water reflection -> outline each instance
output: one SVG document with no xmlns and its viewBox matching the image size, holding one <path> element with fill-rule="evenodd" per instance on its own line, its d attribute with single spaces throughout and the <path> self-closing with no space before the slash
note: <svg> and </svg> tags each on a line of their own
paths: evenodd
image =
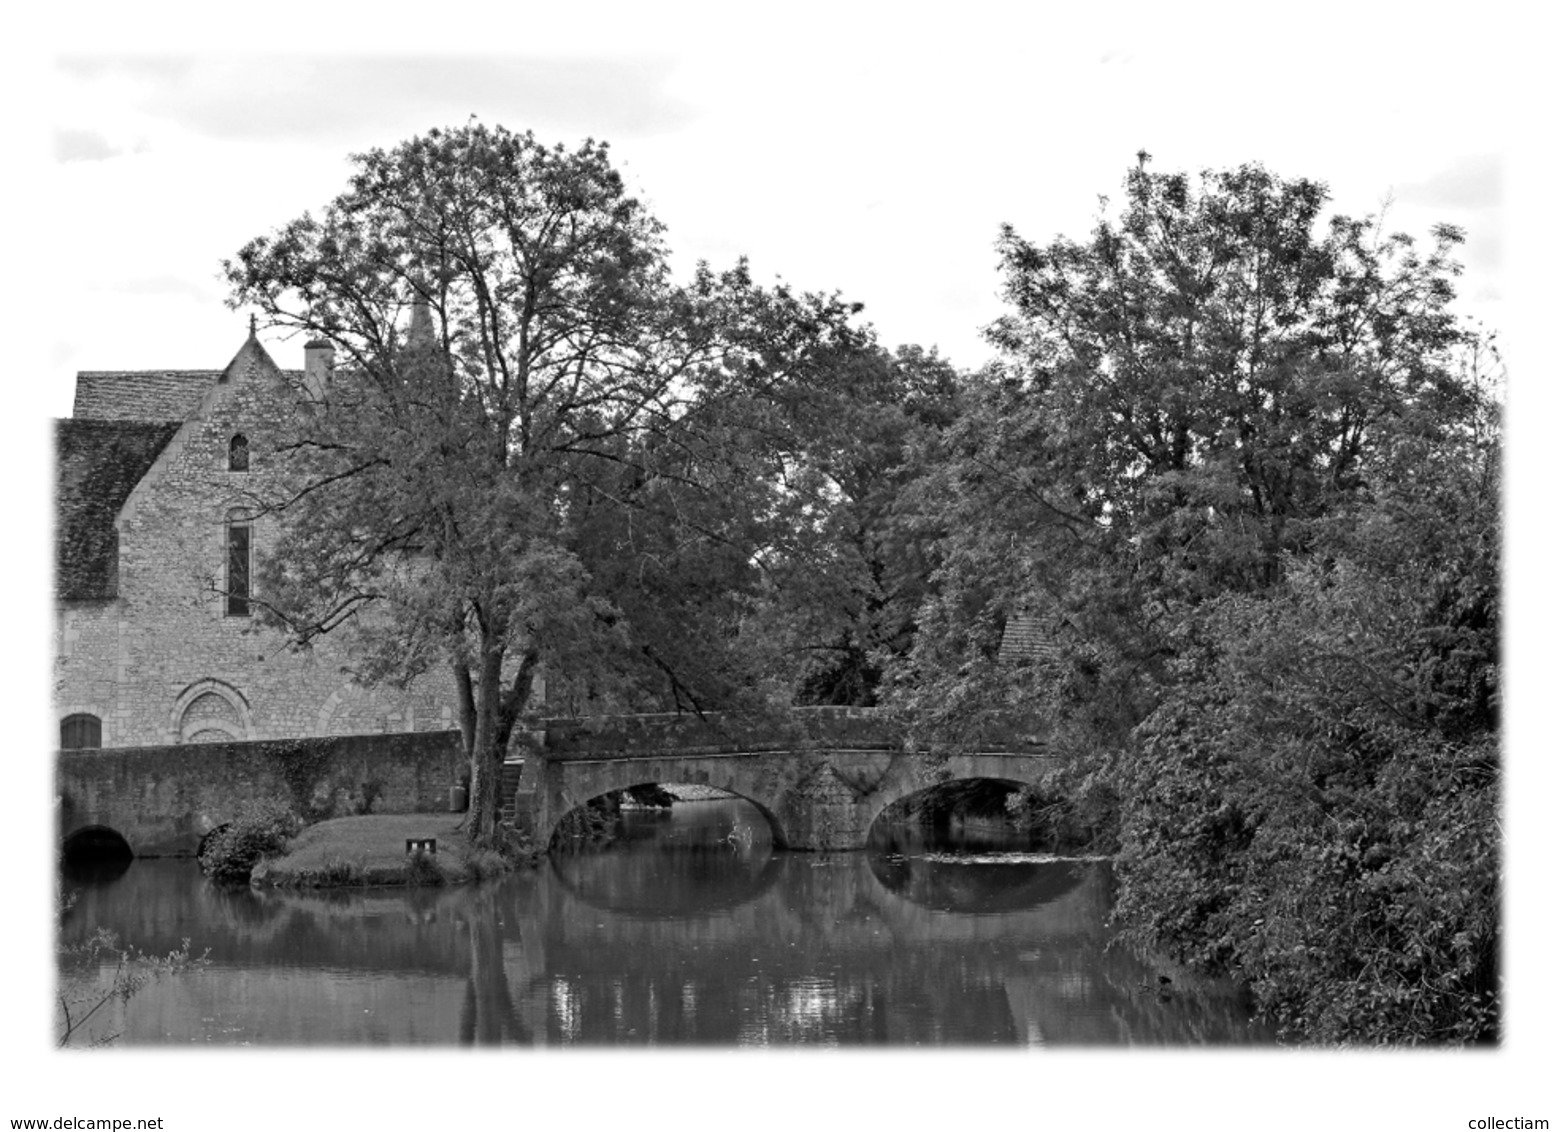
<svg viewBox="0 0 1560 1132">
<path fill-rule="evenodd" d="M 732 834 L 763 817 L 742 802 L 678 804 L 669 814 L 626 814 L 629 837 L 609 850 L 576 853 L 493 884 L 445 890 L 297 893 L 218 889 L 204 882 L 192 861 L 139 861 L 119 877 L 88 880 L 63 925 L 67 942 L 103 924 L 147 951 L 167 951 L 187 936 L 212 953 L 210 968 L 153 985 L 134 1000 L 121 1023 L 127 1042 L 574 1044 L 578 1043 L 748 1045 L 1188 1043 L 1265 1041 L 1234 994 L 1215 988 L 1162 1000 L 1147 988 L 1157 973 L 1123 952 L 1106 950 L 1111 873 L 1104 862 L 981 863 L 969 855 L 935 853 L 904 838 L 890 851 L 820 855 L 775 853 L 765 839 Z"/>
<path fill-rule="evenodd" d="M 609 852 L 588 848 L 554 854 L 548 864 L 559 883 L 590 906 L 619 914 L 681 919 L 725 911 L 762 896 L 781 876 L 780 855 L 773 851 L 767 822 L 751 804 L 737 801 L 680 805 L 669 809 L 629 810 L 621 815 L 620 843 Z"/>
</svg>

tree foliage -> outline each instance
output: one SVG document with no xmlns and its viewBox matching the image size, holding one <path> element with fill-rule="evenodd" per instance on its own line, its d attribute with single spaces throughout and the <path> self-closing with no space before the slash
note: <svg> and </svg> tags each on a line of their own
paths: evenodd
<svg viewBox="0 0 1560 1132">
<path fill-rule="evenodd" d="M 1044 724 L 1069 767 L 1030 798 L 1053 822 L 1110 823 L 1103 841 L 1119 847 L 1120 923 L 1134 939 L 1250 980 L 1265 1008 L 1295 1036 L 1331 1041 L 1468 1041 L 1494 1032 L 1497 846 L 1499 439 L 1490 379 L 1499 357 L 1452 314 L 1458 230 L 1436 227 L 1428 252 L 1374 218 L 1323 217 L 1325 186 L 1251 166 L 1194 177 L 1152 172 L 1141 154 L 1118 215 L 1103 214 L 1087 240 L 1034 245 L 1006 227 L 998 244 L 1010 312 L 989 331 L 1004 357 L 969 385 L 959 419 L 935 438 L 896 507 L 899 520 L 926 535 L 933 570 L 913 652 L 891 670 L 896 699 L 948 742 L 970 742 L 990 717 L 1023 713 Z M 1056 655 L 1018 664 L 998 661 L 1004 628 L 1017 617 L 1037 618 L 1053 633 Z M 1057 796 L 1072 796 L 1077 814 L 1055 814 Z"/>
<path fill-rule="evenodd" d="M 572 693 L 623 704 L 657 683 L 677 707 L 708 708 L 757 683 L 736 673 L 742 609 L 768 548 L 784 541 L 785 493 L 775 474 L 786 392 L 817 377 L 817 358 L 861 340 L 840 300 L 754 286 L 742 264 L 719 275 L 701 264 L 688 284 L 672 282 L 659 224 L 627 193 L 602 144 L 546 148 L 529 135 L 473 124 L 360 155 L 349 188 L 323 211 L 250 243 L 226 267 L 234 301 L 335 346 L 341 363 L 329 390 L 306 395 L 283 449 L 295 489 L 269 504 L 287 515 L 283 534 L 259 575 L 265 609 L 301 641 L 350 625 L 366 679 L 410 678 L 441 664 L 452 672 L 472 769 L 473 835 L 492 835 L 499 762 L 543 666 Z"/>
</svg>

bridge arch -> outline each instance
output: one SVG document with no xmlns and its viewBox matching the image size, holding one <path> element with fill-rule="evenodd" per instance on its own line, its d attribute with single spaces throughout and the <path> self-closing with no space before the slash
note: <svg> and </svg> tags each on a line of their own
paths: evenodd
<svg viewBox="0 0 1560 1132">
<path fill-rule="evenodd" d="M 945 779 L 931 784 L 912 782 L 900 784 L 898 788 L 886 791 L 877 799 L 868 824 L 868 830 L 896 809 L 912 805 L 922 798 L 928 798 L 940 793 L 961 792 L 990 804 L 998 794 L 1010 794 L 1020 790 L 1027 784 L 1020 779 L 998 775 L 975 773 L 955 774 Z M 989 787 L 983 792 L 979 787 Z"/>
<path fill-rule="evenodd" d="M 733 781 L 732 777 L 702 771 L 696 775 L 676 774 L 646 777 L 643 764 L 623 766 L 616 776 L 596 777 L 589 787 L 589 797 L 565 796 L 554 808 L 554 815 L 545 827 L 534 830 L 535 844 L 551 847 L 559 828 L 566 817 L 604 796 L 636 787 L 652 785 L 702 785 L 721 790 L 751 804 L 763 817 L 769 829 L 772 845 L 776 850 L 789 848 L 786 831 L 774 811 L 762 798 L 753 796 L 752 787 L 744 782 Z M 607 780 L 611 785 L 600 785 Z"/>
<path fill-rule="evenodd" d="M 81 827 L 64 836 L 61 845 L 62 857 L 68 861 L 131 859 L 135 855 L 129 841 L 121 832 L 106 825 L 90 824 Z"/>
</svg>

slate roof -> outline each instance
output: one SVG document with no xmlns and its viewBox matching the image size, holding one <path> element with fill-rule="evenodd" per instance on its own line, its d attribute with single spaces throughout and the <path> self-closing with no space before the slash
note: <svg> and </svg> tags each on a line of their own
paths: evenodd
<svg viewBox="0 0 1560 1132">
<path fill-rule="evenodd" d="M 77 375 L 72 417 L 78 419 L 162 422 L 187 419 L 197 410 L 205 393 L 223 375 L 221 370 L 154 370 L 150 371 L 81 371 Z"/>
<path fill-rule="evenodd" d="M 127 497 L 180 427 L 179 421 L 56 420 L 56 596 L 61 600 L 104 600 L 117 596 L 118 546 L 114 520 Z"/>
<path fill-rule="evenodd" d="M 1005 626 L 998 652 L 998 662 L 1005 663 L 1055 661 L 1060 658 L 1060 648 L 1056 641 L 1052 625 L 1044 619 L 1030 615 L 1019 615 L 1009 619 Z"/>
</svg>

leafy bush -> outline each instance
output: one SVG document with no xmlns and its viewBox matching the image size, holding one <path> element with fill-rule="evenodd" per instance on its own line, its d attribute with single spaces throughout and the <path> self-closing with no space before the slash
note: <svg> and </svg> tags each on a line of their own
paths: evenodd
<svg viewBox="0 0 1560 1132">
<path fill-rule="evenodd" d="M 462 858 L 462 871 L 470 879 L 481 881 L 502 876 L 509 871 L 510 865 L 501 852 L 490 848 L 471 848 Z"/>
<path fill-rule="evenodd" d="M 204 872 L 214 880 L 226 882 L 247 882 L 253 867 L 265 857 L 282 853 L 289 839 L 297 833 L 302 823 L 295 813 L 278 802 L 266 801 L 247 804 L 233 821 L 211 833 L 201 848 L 199 862 Z"/>
<path fill-rule="evenodd" d="M 415 853 L 407 859 L 406 870 L 408 883 L 416 885 L 439 886 L 445 883 L 446 879 L 433 854 Z"/>
<path fill-rule="evenodd" d="M 1210 603 L 1191 619 L 1180 656 L 1184 684 L 1139 730 L 1139 744 L 1117 767 L 1124 797 L 1117 916 L 1134 936 L 1207 970 L 1234 972 L 1249 982 L 1263 1011 L 1291 1038 L 1335 1043 L 1464 1043 L 1494 1040 L 1498 1024 L 1499 751 L 1488 707 L 1487 676 L 1497 645 L 1492 621 L 1446 645 L 1444 605 L 1424 588 L 1360 571 L 1340 559 L 1327 572 L 1296 566 L 1283 590 L 1265 598 L 1233 597 Z M 1448 693 L 1448 664 L 1476 674 Z"/>
<path fill-rule="evenodd" d="M 1007 814 L 1018 828 L 1035 836 L 1043 849 L 1058 853 L 1082 852 L 1111 853 L 1117 849 L 1119 799 L 1115 788 L 1094 763 L 1073 759 L 1041 780 L 1009 795 L 1006 802 Z"/>
</svg>

